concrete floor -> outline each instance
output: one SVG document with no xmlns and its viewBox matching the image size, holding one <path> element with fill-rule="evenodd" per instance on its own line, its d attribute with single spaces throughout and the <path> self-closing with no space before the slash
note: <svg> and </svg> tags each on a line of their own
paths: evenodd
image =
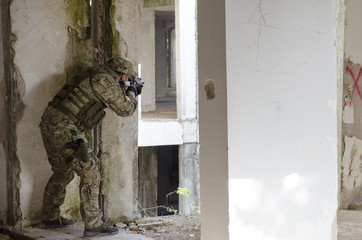
<svg viewBox="0 0 362 240">
<path fill-rule="evenodd" d="M 77 223 L 73 226 L 64 228 L 48 229 L 46 230 L 34 227 L 30 228 L 16 229 L 11 229 L 11 231 L 17 234 L 28 237 L 30 239 L 41 240 L 45 239 L 50 240 L 73 240 L 90 239 L 88 238 L 83 237 L 84 223 Z M 362 211 L 352 210 L 341 210 L 338 211 L 337 220 L 338 225 L 337 230 L 337 240 L 362 240 Z M 120 232 L 116 235 L 109 235 L 93 237 L 91 239 L 102 240 L 151 240 L 154 238 L 149 238 L 135 232 L 120 229 Z"/>
<path fill-rule="evenodd" d="M 23 237 L 13 237 L 13 239 L 24 239 L 45 240 L 43 239 L 52 240 L 78 240 L 85 239 L 106 240 L 150 240 L 154 238 L 148 238 L 142 235 L 135 232 L 120 229 L 119 233 L 115 235 L 105 235 L 101 236 L 101 235 L 95 237 L 89 238 L 83 237 L 84 225 L 83 223 L 76 223 L 74 226 L 62 228 L 46 229 L 47 230 L 34 227 L 30 228 L 14 229 L 9 229 L 13 234 L 17 234 Z M 11 233 L 8 233 L 11 237 Z"/>
<path fill-rule="evenodd" d="M 337 221 L 338 225 L 338 240 L 362 240 L 362 211 L 353 210 L 339 210 L 338 213 Z"/>
</svg>

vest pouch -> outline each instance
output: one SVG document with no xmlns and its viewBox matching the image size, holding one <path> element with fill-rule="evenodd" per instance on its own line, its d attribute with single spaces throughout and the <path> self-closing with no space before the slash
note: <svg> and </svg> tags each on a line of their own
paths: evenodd
<svg viewBox="0 0 362 240">
<path fill-rule="evenodd" d="M 94 102 L 89 104 L 78 113 L 78 118 L 82 123 L 84 127 L 84 128 L 88 130 L 93 128 L 95 126 L 104 118 L 105 114 L 104 108 L 102 103 L 98 102 Z"/>
</svg>

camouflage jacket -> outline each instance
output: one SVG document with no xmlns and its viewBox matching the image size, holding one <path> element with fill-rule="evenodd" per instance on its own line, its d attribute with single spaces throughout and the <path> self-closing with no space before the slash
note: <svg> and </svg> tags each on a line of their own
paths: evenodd
<svg viewBox="0 0 362 240">
<path fill-rule="evenodd" d="M 74 78 L 71 83 L 66 84 L 57 94 L 49 104 L 50 107 L 60 112 L 73 121 L 75 125 L 84 129 L 91 129 L 102 120 L 105 114 L 104 109 L 109 108 L 118 115 L 123 117 L 130 116 L 134 113 L 137 107 L 137 99 L 132 91 L 125 92 L 125 87 L 120 85 L 118 81 L 110 74 L 106 70 L 101 70 L 86 77 L 78 78 Z"/>
</svg>

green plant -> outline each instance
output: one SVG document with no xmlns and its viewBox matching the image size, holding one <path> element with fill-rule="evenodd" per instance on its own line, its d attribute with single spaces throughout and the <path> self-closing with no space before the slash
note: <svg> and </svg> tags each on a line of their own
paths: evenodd
<svg viewBox="0 0 362 240">
<path fill-rule="evenodd" d="M 174 214 L 174 215 L 178 215 L 179 214 L 178 210 L 172 207 L 168 206 L 164 206 L 162 205 L 154 207 L 147 208 L 143 208 L 138 202 L 138 206 L 142 209 L 141 210 L 140 212 L 145 214 L 147 216 L 145 217 L 155 216 L 155 215 L 152 211 L 152 210 L 160 208 L 165 208 L 166 210 L 167 211 Z M 189 197 L 191 193 L 190 189 L 186 187 L 178 187 L 175 191 L 169 192 L 171 193 L 166 194 L 166 205 L 168 205 L 168 199 L 172 194 L 176 194 L 181 195 L 185 197 Z M 200 212 L 200 208 L 193 202 L 191 207 L 194 211 L 195 209 L 198 214 Z"/>
</svg>

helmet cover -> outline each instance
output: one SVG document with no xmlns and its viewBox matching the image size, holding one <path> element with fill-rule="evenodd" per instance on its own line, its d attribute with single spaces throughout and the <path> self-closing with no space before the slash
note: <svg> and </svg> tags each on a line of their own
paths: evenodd
<svg viewBox="0 0 362 240">
<path fill-rule="evenodd" d="M 107 60 L 106 63 L 109 67 L 115 71 L 120 73 L 124 73 L 131 76 L 137 76 L 137 74 L 133 69 L 133 65 L 131 61 L 127 58 L 123 57 L 115 57 Z"/>
</svg>

